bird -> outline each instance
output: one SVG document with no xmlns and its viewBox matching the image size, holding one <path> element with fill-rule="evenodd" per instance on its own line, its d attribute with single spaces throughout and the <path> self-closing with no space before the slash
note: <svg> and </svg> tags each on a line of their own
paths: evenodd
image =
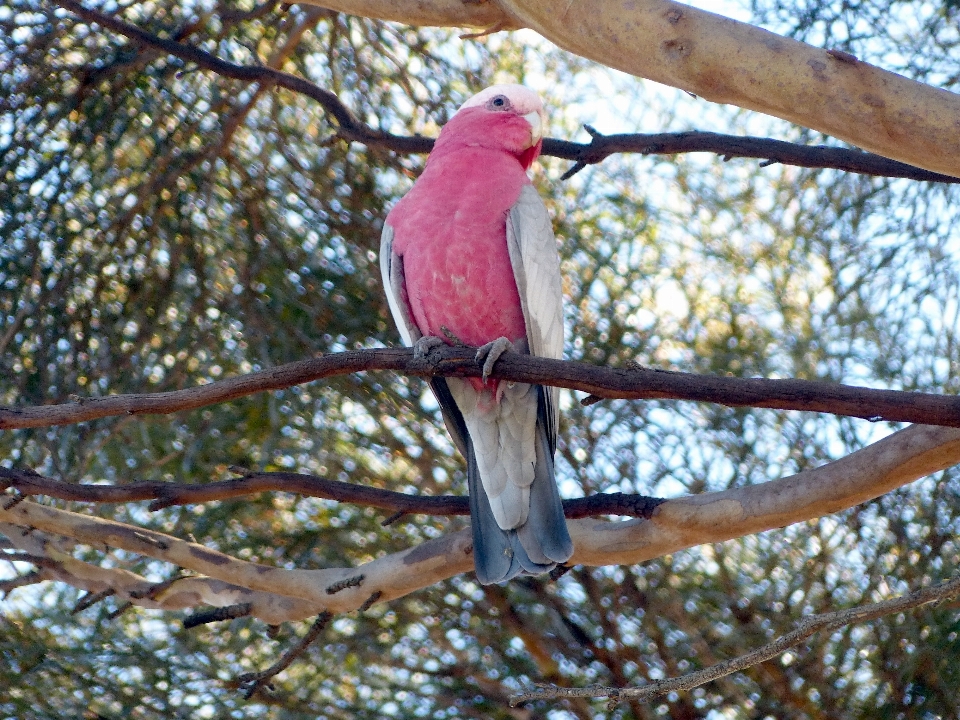
<svg viewBox="0 0 960 720">
<path fill-rule="evenodd" d="M 443 127 L 418 179 L 386 216 L 381 237 L 380 265 L 389 308 L 403 341 L 420 358 L 439 344 L 477 346 L 477 361 L 483 363 L 482 378 L 433 378 L 430 383 L 451 438 L 466 460 L 475 570 L 480 584 L 503 583 L 517 576 L 543 574 L 568 561 L 574 552 L 553 470 L 558 420 L 558 389 L 490 378 L 494 363 L 507 350 L 550 358 L 562 358 L 564 338 L 560 260 L 550 217 L 527 172 L 541 152 L 545 110 L 537 92 L 518 84 L 499 84 L 487 88 L 465 101 Z"/>
</svg>

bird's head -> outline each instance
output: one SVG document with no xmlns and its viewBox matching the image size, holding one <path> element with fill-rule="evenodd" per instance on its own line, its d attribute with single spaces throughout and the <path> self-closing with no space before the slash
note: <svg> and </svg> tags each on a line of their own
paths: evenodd
<svg viewBox="0 0 960 720">
<path fill-rule="evenodd" d="M 467 100 L 443 129 L 440 137 L 453 136 L 470 144 L 505 150 L 516 156 L 524 168 L 528 169 L 540 153 L 545 116 L 543 105 L 538 95 L 527 87 L 516 84 L 502 84 L 489 87 Z"/>
</svg>

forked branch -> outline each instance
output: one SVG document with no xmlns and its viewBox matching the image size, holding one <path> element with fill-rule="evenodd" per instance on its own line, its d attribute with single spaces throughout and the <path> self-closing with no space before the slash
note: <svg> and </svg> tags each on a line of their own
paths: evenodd
<svg viewBox="0 0 960 720">
<path fill-rule="evenodd" d="M 238 678 L 237 682 L 244 690 L 245 699 L 250 699 L 267 685 L 270 680 L 292 664 L 295 659 L 305 652 L 308 648 L 319 636 L 333 617 L 331 613 L 324 611 L 319 614 L 307 634 L 282 655 L 280 659 L 264 671 L 244 674 Z"/>
<path fill-rule="evenodd" d="M 323 611 L 338 613 L 368 607 L 371 602 L 390 601 L 473 568 L 472 545 L 469 528 L 442 536 L 403 551 L 377 558 L 354 568 L 286 569 L 244 561 L 195 543 L 144 528 L 37 504 L 29 499 L 5 509 L 0 505 L 0 533 L 26 544 L 39 532 L 100 548 L 119 549 L 160 560 L 199 576 L 176 579 L 163 587 L 152 601 L 177 598 L 191 606 L 203 602 L 216 607 L 251 602 L 251 615 L 271 624 L 314 616 Z M 587 565 L 634 564 L 704 543 L 714 543 L 834 513 L 879 496 L 919 478 L 960 463 L 960 429 L 913 426 L 825 466 L 766 483 L 664 501 L 648 517 L 616 522 L 594 518 L 567 521 L 576 551 L 570 563 Z M 110 586 L 110 574 L 93 583 L 96 566 L 77 565 L 66 547 L 23 545 L 17 550 L 48 557 L 73 576 L 91 579 L 82 589 L 98 593 Z M 125 591 L 128 597 L 149 599 L 150 584 Z M 192 592 L 209 594 L 202 601 Z"/>
<path fill-rule="evenodd" d="M 58 581 L 88 592 L 87 596 L 73 608 L 73 612 L 78 613 L 109 597 L 115 598 L 121 610 L 132 605 L 146 608 L 173 611 L 202 606 L 220 608 L 246 604 L 251 608 L 251 614 L 272 626 L 287 621 L 299 621 L 320 611 L 316 604 L 268 591 L 257 591 L 209 577 L 195 576 L 187 577 L 177 571 L 170 580 L 159 583 L 152 582 L 140 575 L 119 567 L 106 567 L 73 558 L 72 547 L 79 538 L 72 528 L 78 516 L 68 513 L 63 516 L 55 532 L 46 532 L 27 525 L 8 523 L 0 519 L 0 534 L 4 535 L 21 560 L 35 565 L 38 569 L 0 585 L 6 592 L 31 582 Z M 141 529 L 117 522 L 127 535 L 147 537 Z M 93 547 L 108 550 L 118 546 L 103 542 L 88 541 Z"/>
<path fill-rule="evenodd" d="M 588 127 L 593 138 L 590 143 L 584 144 L 549 138 L 544 140 L 542 154 L 574 161 L 575 165 L 563 177 L 568 177 L 589 164 L 598 163 L 615 153 L 672 154 L 688 152 L 713 152 L 727 159 L 736 157 L 762 159 L 766 164 L 777 163 L 813 168 L 831 168 L 862 174 L 951 183 L 960 182 L 960 178 L 929 171 L 877 155 L 844 148 L 802 145 L 764 138 L 727 135 L 705 132 L 603 135 Z M 130 39 L 138 45 L 161 51 L 224 77 L 269 86 L 279 86 L 315 100 L 336 123 L 336 133 L 343 139 L 404 153 L 428 153 L 433 145 L 433 139 L 421 136 L 401 136 L 377 130 L 357 119 L 335 94 L 301 77 L 264 66 L 248 66 L 224 60 L 195 46 L 160 37 L 111 15 L 86 7 L 76 0 L 53 0 L 59 5 L 88 22 L 97 24 Z"/>
</svg>

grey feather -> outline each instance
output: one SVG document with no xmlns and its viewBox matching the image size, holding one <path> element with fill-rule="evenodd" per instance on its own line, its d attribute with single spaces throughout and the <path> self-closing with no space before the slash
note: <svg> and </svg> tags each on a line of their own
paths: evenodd
<svg viewBox="0 0 960 720">
<path fill-rule="evenodd" d="M 541 550 L 537 538 L 524 540 L 524 526 L 519 530 L 502 530 L 492 512 L 488 497 L 481 481 L 475 457 L 470 446 L 468 456 L 468 482 L 476 575 L 481 584 L 503 583 L 520 574 L 537 575 L 552 570 L 558 561 L 547 555 Z M 547 479 L 557 493 L 552 474 Z M 566 524 L 560 524 L 564 531 Z M 563 559 L 569 558 L 569 552 Z"/>
<path fill-rule="evenodd" d="M 540 563 L 550 563 L 564 562 L 572 556 L 573 550 L 572 542 L 566 527 L 562 504 L 555 480 L 553 454 L 549 445 L 543 414 L 546 410 L 545 404 L 540 404 L 541 412 L 536 427 L 536 449 L 537 453 L 536 472 L 530 493 L 530 507 L 527 521 L 517 532 L 520 542 L 526 549 L 531 559 Z M 547 389 L 538 388 L 542 394 Z"/>
<path fill-rule="evenodd" d="M 558 359 L 562 358 L 564 339 L 562 303 L 563 303 L 559 256 L 550 218 L 541 199 L 532 185 L 525 185 L 517 201 L 510 211 L 507 226 L 507 245 L 517 284 L 526 325 L 529 350 L 533 355 Z M 558 388 L 549 388 L 545 394 L 547 409 L 547 433 L 552 454 L 555 450 L 558 418 Z"/>
<path fill-rule="evenodd" d="M 478 580 L 483 584 L 505 582 L 520 574 L 535 575 L 550 571 L 558 563 L 567 561 L 573 553 L 573 546 L 567 530 L 561 502 L 554 478 L 553 463 L 542 415 L 546 405 L 541 405 L 541 415 L 536 424 L 537 469 L 530 491 L 529 519 L 517 529 L 505 530 L 501 528 L 493 514 L 468 435 L 468 477 L 475 564 Z"/>
<path fill-rule="evenodd" d="M 389 308 L 404 344 L 410 348 L 422 335 L 415 323 L 409 309 L 404 279 L 402 259 L 392 251 L 394 229 L 385 222 L 381 236 L 380 258 L 381 274 Z"/>
<path fill-rule="evenodd" d="M 481 583 L 504 582 L 519 574 L 540 574 L 571 558 L 573 549 L 555 480 L 553 456 L 555 452 L 558 420 L 558 389 L 515 383 L 504 388 L 502 400 L 506 401 L 502 412 L 495 418 L 497 444 L 510 446 L 510 453 L 499 453 L 491 448 L 490 428 L 477 429 L 476 435 L 470 426 L 482 421 L 471 417 L 467 421 L 470 456 L 468 467 L 477 576 Z M 532 186 L 525 186 L 508 216 L 507 243 L 527 329 L 527 352 L 539 356 L 561 358 L 563 349 L 563 323 L 559 257 L 550 219 L 541 199 Z M 503 462 L 516 463 L 519 449 L 522 468 L 507 467 L 507 485 L 527 490 L 523 497 L 525 506 L 519 524 L 506 508 L 492 506 L 488 491 L 499 491 L 505 500 L 510 490 L 500 490 L 502 482 Z M 470 440 L 483 434 L 484 451 L 478 456 Z M 527 478 L 526 462 L 533 449 L 533 477 Z M 528 413 L 535 408 L 537 417 L 532 423 Z M 451 393 L 455 398 L 461 393 L 451 384 Z"/>
<path fill-rule="evenodd" d="M 493 513 L 502 529 L 513 529 L 526 522 L 529 506 L 529 488 L 534 479 L 536 459 L 535 440 L 535 427 L 537 420 L 538 392 L 535 386 L 521 383 L 505 383 L 500 386 L 500 402 L 483 408 L 478 403 L 480 395 L 470 382 L 456 378 L 448 378 L 448 388 L 463 416 L 472 443 L 479 474 Z"/>
<path fill-rule="evenodd" d="M 467 468 L 470 511 L 474 550 L 475 569 L 478 580 L 483 584 L 502 582 L 520 573 L 519 560 L 511 546 L 509 534 L 500 528 L 493 514 L 488 497 L 483 487 L 472 446 L 468 436 Z"/>
</svg>

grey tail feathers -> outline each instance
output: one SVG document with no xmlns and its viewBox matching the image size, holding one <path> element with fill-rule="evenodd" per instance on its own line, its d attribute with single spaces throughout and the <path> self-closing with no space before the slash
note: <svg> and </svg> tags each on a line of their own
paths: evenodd
<svg viewBox="0 0 960 720">
<path fill-rule="evenodd" d="M 535 575 L 547 572 L 572 557 L 573 549 L 555 480 L 553 456 L 546 430 L 543 388 L 538 388 L 540 395 L 536 434 L 536 460 L 534 480 L 531 487 L 529 516 L 526 523 L 519 528 L 511 530 L 501 530 L 495 519 L 480 478 L 471 439 L 466 435 L 469 493 L 476 573 L 481 584 L 502 583 L 520 574 Z"/>
</svg>

